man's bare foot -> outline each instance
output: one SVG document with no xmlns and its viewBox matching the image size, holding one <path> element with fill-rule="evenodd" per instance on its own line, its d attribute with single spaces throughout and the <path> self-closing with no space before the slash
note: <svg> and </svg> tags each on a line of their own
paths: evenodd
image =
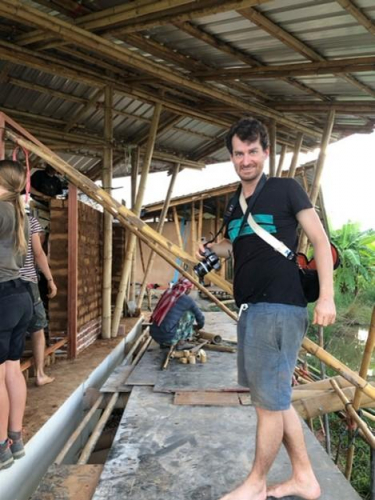
<svg viewBox="0 0 375 500">
<path fill-rule="evenodd" d="M 266 500 L 266 488 L 265 484 L 259 486 L 251 483 L 249 479 L 237 488 L 220 499 L 221 500 Z"/>
<path fill-rule="evenodd" d="M 42 376 L 40 376 L 36 377 L 35 384 L 37 386 L 43 386 L 53 382 L 55 379 L 55 377 L 50 377 L 46 375 Z"/>
<path fill-rule="evenodd" d="M 296 496 L 301 497 L 307 500 L 314 500 L 320 497 L 321 493 L 320 486 L 314 475 L 308 477 L 308 480 L 298 481 L 293 477 L 287 481 L 283 483 L 277 485 L 271 486 L 267 489 L 267 497 L 281 498 L 287 496 Z"/>
</svg>

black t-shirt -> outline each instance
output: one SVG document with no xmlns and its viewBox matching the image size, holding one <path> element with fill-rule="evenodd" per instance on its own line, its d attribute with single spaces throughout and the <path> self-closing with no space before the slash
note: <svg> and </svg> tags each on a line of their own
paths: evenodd
<svg viewBox="0 0 375 500">
<path fill-rule="evenodd" d="M 31 177 L 30 182 L 31 180 L 31 186 L 41 193 L 49 196 L 54 197 L 57 195 L 62 194 L 62 184 L 60 179 L 56 176 L 51 176 L 47 174 L 44 170 L 37 170 Z"/>
<path fill-rule="evenodd" d="M 262 302 L 288 304 L 299 306 L 306 306 L 306 301 L 301 287 L 298 269 L 295 263 L 288 260 L 252 231 L 246 220 L 242 228 L 240 236 L 238 236 L 242 221 L 243 213 L 238 203 L 227 225 L 225 235 L 233 243 L 234 263 L 234 296 L 238 306 L 244 303 L 257 303 Z M 306 193 L 295 179 L 270 178 L 260 193 L 252 210 L 252 215 L 256 222 L 292 250 L 296 252 L 298 243 L 296 214 L 303 209 L 313 208 Z"/>
</svg>

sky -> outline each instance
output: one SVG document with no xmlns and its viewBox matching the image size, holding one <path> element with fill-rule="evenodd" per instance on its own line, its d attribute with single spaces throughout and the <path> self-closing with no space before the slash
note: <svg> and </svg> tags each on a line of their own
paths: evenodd
<svg viewBox="0 0 375 500">
<path fill-rule="evenodd" d="M 321 182 L 327 215 L 332 229 L 338 229 L 348 221 L 359 222 L 361 230 L 375 229 L 375 132 L 371 134 L 356 134 L 330 145 L 327 151 L 327 155 Z M 185 169 L 178 175 L 172 197 L 188 194 L 235 182 L 238 180 L 231 162 L 207 166 L 204 170 Z M 145 194 L 144 205 L 165 199 L 170 179 L 164 171 L 163 173 L 150 174 Z M 130 207 L 130 177 L 114 179 L 113 186 L 120 188 L 113 191 L 113 196 L 119 200 L 124 199 Z M 300 165 L 317 157 L 318 150 L 313 153 L 300 156 Z M 291 153 L 286 158 L 284 164 L 285 168 L 289 168 Z M 266 174 L 268 170 L 267 164 L 265 170 Z"/>
</svg>

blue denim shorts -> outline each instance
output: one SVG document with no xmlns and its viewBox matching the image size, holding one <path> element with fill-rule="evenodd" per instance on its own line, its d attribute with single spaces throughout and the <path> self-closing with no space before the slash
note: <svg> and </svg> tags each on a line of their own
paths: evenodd
<svg viewBox="0 0 375 500">
<path fill-rule="evenodd" d="M 250 389 L 251 398 L 254 406 L 273 411 L 282 411 L 290 408 L 292 387 L 292 377 L 300 347 L 308 325 L 307 308 L 290 305 L 266 303 L 242 304 L 237 330 L 238 336 L 238 383 Z"/>
</svg>

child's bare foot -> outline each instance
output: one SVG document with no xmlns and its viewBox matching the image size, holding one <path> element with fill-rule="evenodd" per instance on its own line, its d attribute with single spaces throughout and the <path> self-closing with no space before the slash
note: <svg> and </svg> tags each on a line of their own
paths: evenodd
<svg viewBox="0 0 375 500">
<path fill-rule="evenodd" d="M 52 383 L 55 379 L 55 377 L 50 377 L 46 375 L 42 375 L 44 376 L 37 376 L 35 381 L 35 385 L 38 386 L 43 386 L 47 384 Z"/>
</svg>

